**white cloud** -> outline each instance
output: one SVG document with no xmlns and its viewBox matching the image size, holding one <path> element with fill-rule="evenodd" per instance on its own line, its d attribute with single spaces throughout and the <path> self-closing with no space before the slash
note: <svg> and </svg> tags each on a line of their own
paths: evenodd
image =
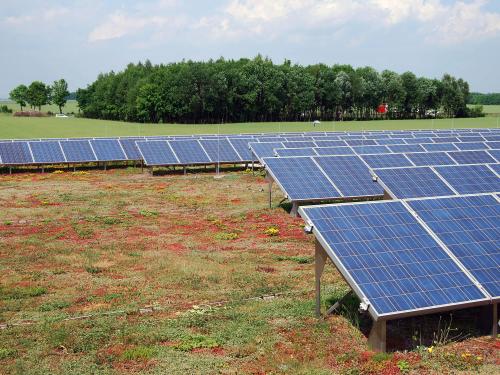
<svg viewBox="0 0 500 375">
<path fill-rule="evenodd" d="M 58 18 L 66 15 L 70 11 L 66 8 L 50 8 L 43 11 L 39 14 L 32 14 L 17 16 L 10 16 L 5 18 L 5 24 L 12 26 L 25 26 L 29 23 L 37 23 L 51 21 Z"/>
</svg>

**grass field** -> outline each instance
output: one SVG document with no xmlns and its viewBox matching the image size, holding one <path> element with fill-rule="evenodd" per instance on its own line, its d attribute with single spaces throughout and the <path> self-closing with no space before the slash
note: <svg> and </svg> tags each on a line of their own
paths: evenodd
<svg viewBox="0 0 500 375">
<path fill-rule="evenodd" d="M 95 137 L 153 135 L 179 134 L 198 134 L 270 132 L 287 131 L 347 131 L 398 129 L 425 129 L 448 128 L 499 127 L 499 118 L 489 117 L 473 119 L 410 120 L 340 122 L 324 122 L 314 128 L 311 123 L 296 122 L 292 123 L 255 123 L 211 125 L 161 124 L 144 124 L 77 118 L 18 118 L 7 115 L 0 115 L 0 139 L 52 138 L 63 137 Z"/>
<path fill-rule="evenodd" d="M 431 350 L 421 347 L 408 352 L 377 354 L 370 351 L 360 329 L 364 324 L 357 312 L 358 301 L 351 298 L 339 314 L 322 321 L 314 319 L 314 239 L 304 234 L 302 220 L 292 218 L 281 208 L 267 209 L 266 182 L 262 176 L 226 170 L 224 178 L 214 179 L 212 173 L 174 174 L 153 177 L 131 168 L 103 171 L 0 175 L 0 324 L 19 324 L 0 330 L 0 374 L 132 374 L 400 374 L 415 373 L 440 374 L 493 373 L 498 370 L 498 343 L 485 336 L 448 344 L 442 343 Z M 439 331 L 438 319 L 427 319 L 388 326 L 388 342 L 414 346 Z M 328 307 L 348 290 L 339 273 L 330 264 L 324 275 L 323 303 Z M 478 315 L 461 316 L 455 312 L 452 329 L 461 322 L 476 324 Z M 282 197 L 276 190 L 273 205 L 277 206 Z M 252 298 L 275 293 L 275 298 Z"/>
<path fill-rule="evenodd" d="M 63 108 L 63 113 L 78 113 L 79 111 L 78 105 L 76 100 L 69 100 Z M 59 113 L 59 109 L 57 105 L 51 104 L 40 107 L 42 112 L 47 112 L 49 111 L 53 113 Z M 9 101 L 0 101 L 0 105 L 7 105 L 7 107 L 11 109 L 15 112 L 20 110 L 20 106 L 16 103 Z M 25 106 L 22 110 L 26 110 Z"/>
</svg>

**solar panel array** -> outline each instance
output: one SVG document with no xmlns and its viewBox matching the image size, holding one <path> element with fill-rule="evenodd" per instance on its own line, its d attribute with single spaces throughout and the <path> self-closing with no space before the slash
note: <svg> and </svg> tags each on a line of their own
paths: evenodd
<svg viewBox="0 0 500 375">
<path fill-rule="evenodd" d="M 428 312 L 486 304 L 499 297 L 500 289 L 500 203 L 492 194 L 458 197 L 432 198 L 404 201 L 392 201 L 301 207 L 299 212 L 312 228 L 316 236 L 351 287 L 368 306 L 368 310 L 375 319 L 382 317 L 398 317 L 422 314 Z"/>
</svg>

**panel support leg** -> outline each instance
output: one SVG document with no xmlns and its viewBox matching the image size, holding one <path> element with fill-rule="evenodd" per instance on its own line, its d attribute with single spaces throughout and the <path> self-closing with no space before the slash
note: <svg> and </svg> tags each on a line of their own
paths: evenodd
<svg viewBox="0 0 500 375">
<path fill-rule="evenodd" d="M 379 321 L 374 321 L 368 339 L 368 343 L 371 349 L 377 352 L 386 352 L 386 320 L 377 320 Z"/>
<path fill-rule="evenodd" d="M 107 163 L 106 162 L 102 163 L 104 164 L 104 169 L 106 172 L 107 168 Z"/>
<path fill-rule="evenodd" d="M 337 310 L 342 304 L 345 300 L 352 292 L 352 290 L 351 290 L 347 293 L 340 299 L 331 306 L 327 311 L 325 315 L 327 316 L 333 314 L 333 312 Z"/>
<path fill-rule="evenodd" d="M 141 161 L 141 173 L 145 172 L 144 171 L 144 163 L 142 159 Z"/>
<path fill-rule="evenodd" d="M 321 317 L 321 278 L 327 259 L 327 255 L 321 244 L 316 239 L 315 246 L 315 284 L 316 292 L 315 290 L 316 296 L 316 317 L 319 318 Z"/>
<path fill-rule="evenodd" d="M 186 175 L 187 173 L 187 169 L 185 165 L 183 168 L 183 174 Z"/>
<path fill-rule="evenodd" d="M 252 175 L 255 175 L 254 168 L 254 163 L 255 165 L 254 160 L 252 160 L 252 164 L 251 168 L 252 172 Z"/>
<path fill-rule="evenodd" d="M 9 175 L 12 175 L 12 168 L 13 167 L 9 166 Z"/>
<path fill-rule="evenodd" d="M 273 183 L 272 179 L 269 179 L 269 208 L 272 208 L 272 187 Z"/>
<path fill-rule="evenodd" d="M 292 202 L 292 207 L 290 213 L 291 216 L 294 217 L 298 217 L 298 207 L 299 207 L 297 202 Z"/>
<path fill-rule="evenodd" d="M 492 306 L 492 313 L 493 317 L 492 326 L 492 331 L 491 333 L 493 338 L 497 338 L 498 332 L 498 303 L 494 303 Z"/>
</svg>

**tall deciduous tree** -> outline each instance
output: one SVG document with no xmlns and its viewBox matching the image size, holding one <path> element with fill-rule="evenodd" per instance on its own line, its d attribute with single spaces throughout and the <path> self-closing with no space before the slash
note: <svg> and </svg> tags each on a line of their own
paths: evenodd
<svg viewBox="0 0 500 375">
<path fill-rule="evenodd" d="M 29 85 L 27 93 L 28 103 L 33 107 L 38 107 L 39 112 L 42 106 L 50 103 L 50 87 L 45 85 L 43 82 L 38 81 L 34 81 Z"/>
<path fill-rule="evenodd" d="M 26 106 L 28 99 L 28 87 L 23 84 L 21 84 L 12 90 L 9 95 L 10 99 L 14 101 L 18 104 L 20 105 L 20 108 L 22 112 L 24 106 Z"/>
<path fill-rule="evenodd" d="M 67 97 L 69 96 L 68 86 L 67 82 L 63 79 L 58 80 L 54 82 L 54 83 L 51 89 L 52 99 L 53 103 L 57 105 L 59 108 L 59 113 L 62 113 L 62 107 L 64 107 L 67 101 Z"/>
</svg>

